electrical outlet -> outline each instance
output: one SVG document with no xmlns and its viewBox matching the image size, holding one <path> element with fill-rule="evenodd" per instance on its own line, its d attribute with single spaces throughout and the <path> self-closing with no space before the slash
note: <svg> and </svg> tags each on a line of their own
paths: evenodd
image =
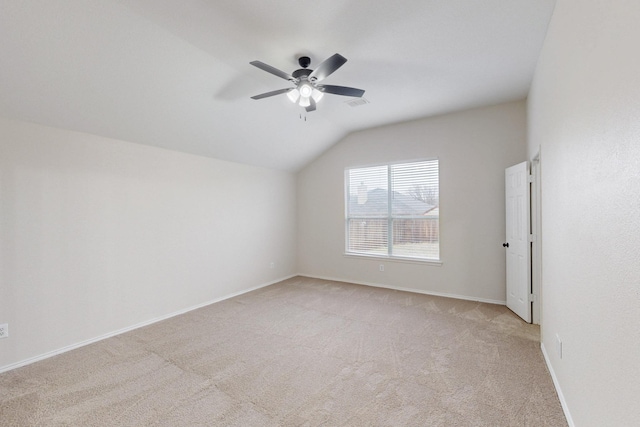
<svg viewBox="0 0 640 427">
<path fill-rule="evenodd" d="M 380 264 L 379 267 L 379 271 L 383 272 L 384 270 L 384 264 Z"/>
<path fill-rule="evenodd" d="M 556 334 L 556 351 L 559 358 L 562 359 L 562 341 L 559 336 L 560 335 Z"/>
<path fill-rule="evenodd" d="M 0 338 L 6 338 L 9 336 L 8 323 L 3 323 L 5 324 L 0 324 Z"/>
</svg>

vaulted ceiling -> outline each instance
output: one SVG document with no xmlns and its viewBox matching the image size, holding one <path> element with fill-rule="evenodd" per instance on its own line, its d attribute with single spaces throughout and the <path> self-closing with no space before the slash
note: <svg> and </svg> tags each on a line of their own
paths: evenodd
<svg viewBox="0 0 640 427">
<path fill-rule="evenodd" d="M 179 0 L 25 0 L 0 2 L 0 116 L 232 161 L 295 172 L 352 131 L 522 98 L 526 97 L 555 0 L 412 0 L 376 2 L 368 0 Z M 311 69 L 336 52 L 344 55 L 349 61 L 322 83 L 366 89 L 366 104 L 351 106 L 352 98 L 326 94 L 314 112 L 307 113 L 282 95 L 255 101 L 249 96 L 290 86 L 287 82 L 248 64 L 257 59 L 289 73 L 298 68 L 297 59 L 301 54 L 311 57 Z"/>
</svg>

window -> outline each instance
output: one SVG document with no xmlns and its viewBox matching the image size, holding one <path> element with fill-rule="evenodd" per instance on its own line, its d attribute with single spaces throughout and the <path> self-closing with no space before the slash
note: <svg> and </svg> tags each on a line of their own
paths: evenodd
<svg viewBox="0 0 640 427">
<path fill-rule="evenodd" d="M 346 253 L 350 254 L 439 261 L 439 165 L 436 159 L 432 160 L 347 169 L 345 173 L 346 189 Z"/>
</svg>

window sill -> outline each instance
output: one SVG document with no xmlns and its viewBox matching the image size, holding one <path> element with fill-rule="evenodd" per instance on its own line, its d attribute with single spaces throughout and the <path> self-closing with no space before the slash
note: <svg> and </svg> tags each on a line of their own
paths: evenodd
<svg viewBox="0 0 640 427">
<path fill-rule="evenodd" d="M 424 260 L 412 258 L 381 256 L 350 253 L 342 254 L 347 258 L 367 259 L 383 261 L 395 262 L 415 264 L 435 266 L 442 266 L 443 262 L 440 260 Z"/>
</svg>

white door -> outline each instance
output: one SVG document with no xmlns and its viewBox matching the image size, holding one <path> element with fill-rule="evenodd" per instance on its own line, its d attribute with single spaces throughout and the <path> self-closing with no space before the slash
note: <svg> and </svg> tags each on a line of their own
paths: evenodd
<svg viewBox="0 0 640 427">
<path fill-rule="evenodd" d="M 527 322 L 531 323 L 531 303 L 529 297 L 531 293 L 530 276 L 530 247 L 529 236 L 530 222 L 529 218 L 530 212 L 530 200 L 529 169 L 527 161 L 505 169 L 506 217 L 506 240 L 503 245 L 506 250 L 506 273 L 507 307 Z"/>
</svg>

